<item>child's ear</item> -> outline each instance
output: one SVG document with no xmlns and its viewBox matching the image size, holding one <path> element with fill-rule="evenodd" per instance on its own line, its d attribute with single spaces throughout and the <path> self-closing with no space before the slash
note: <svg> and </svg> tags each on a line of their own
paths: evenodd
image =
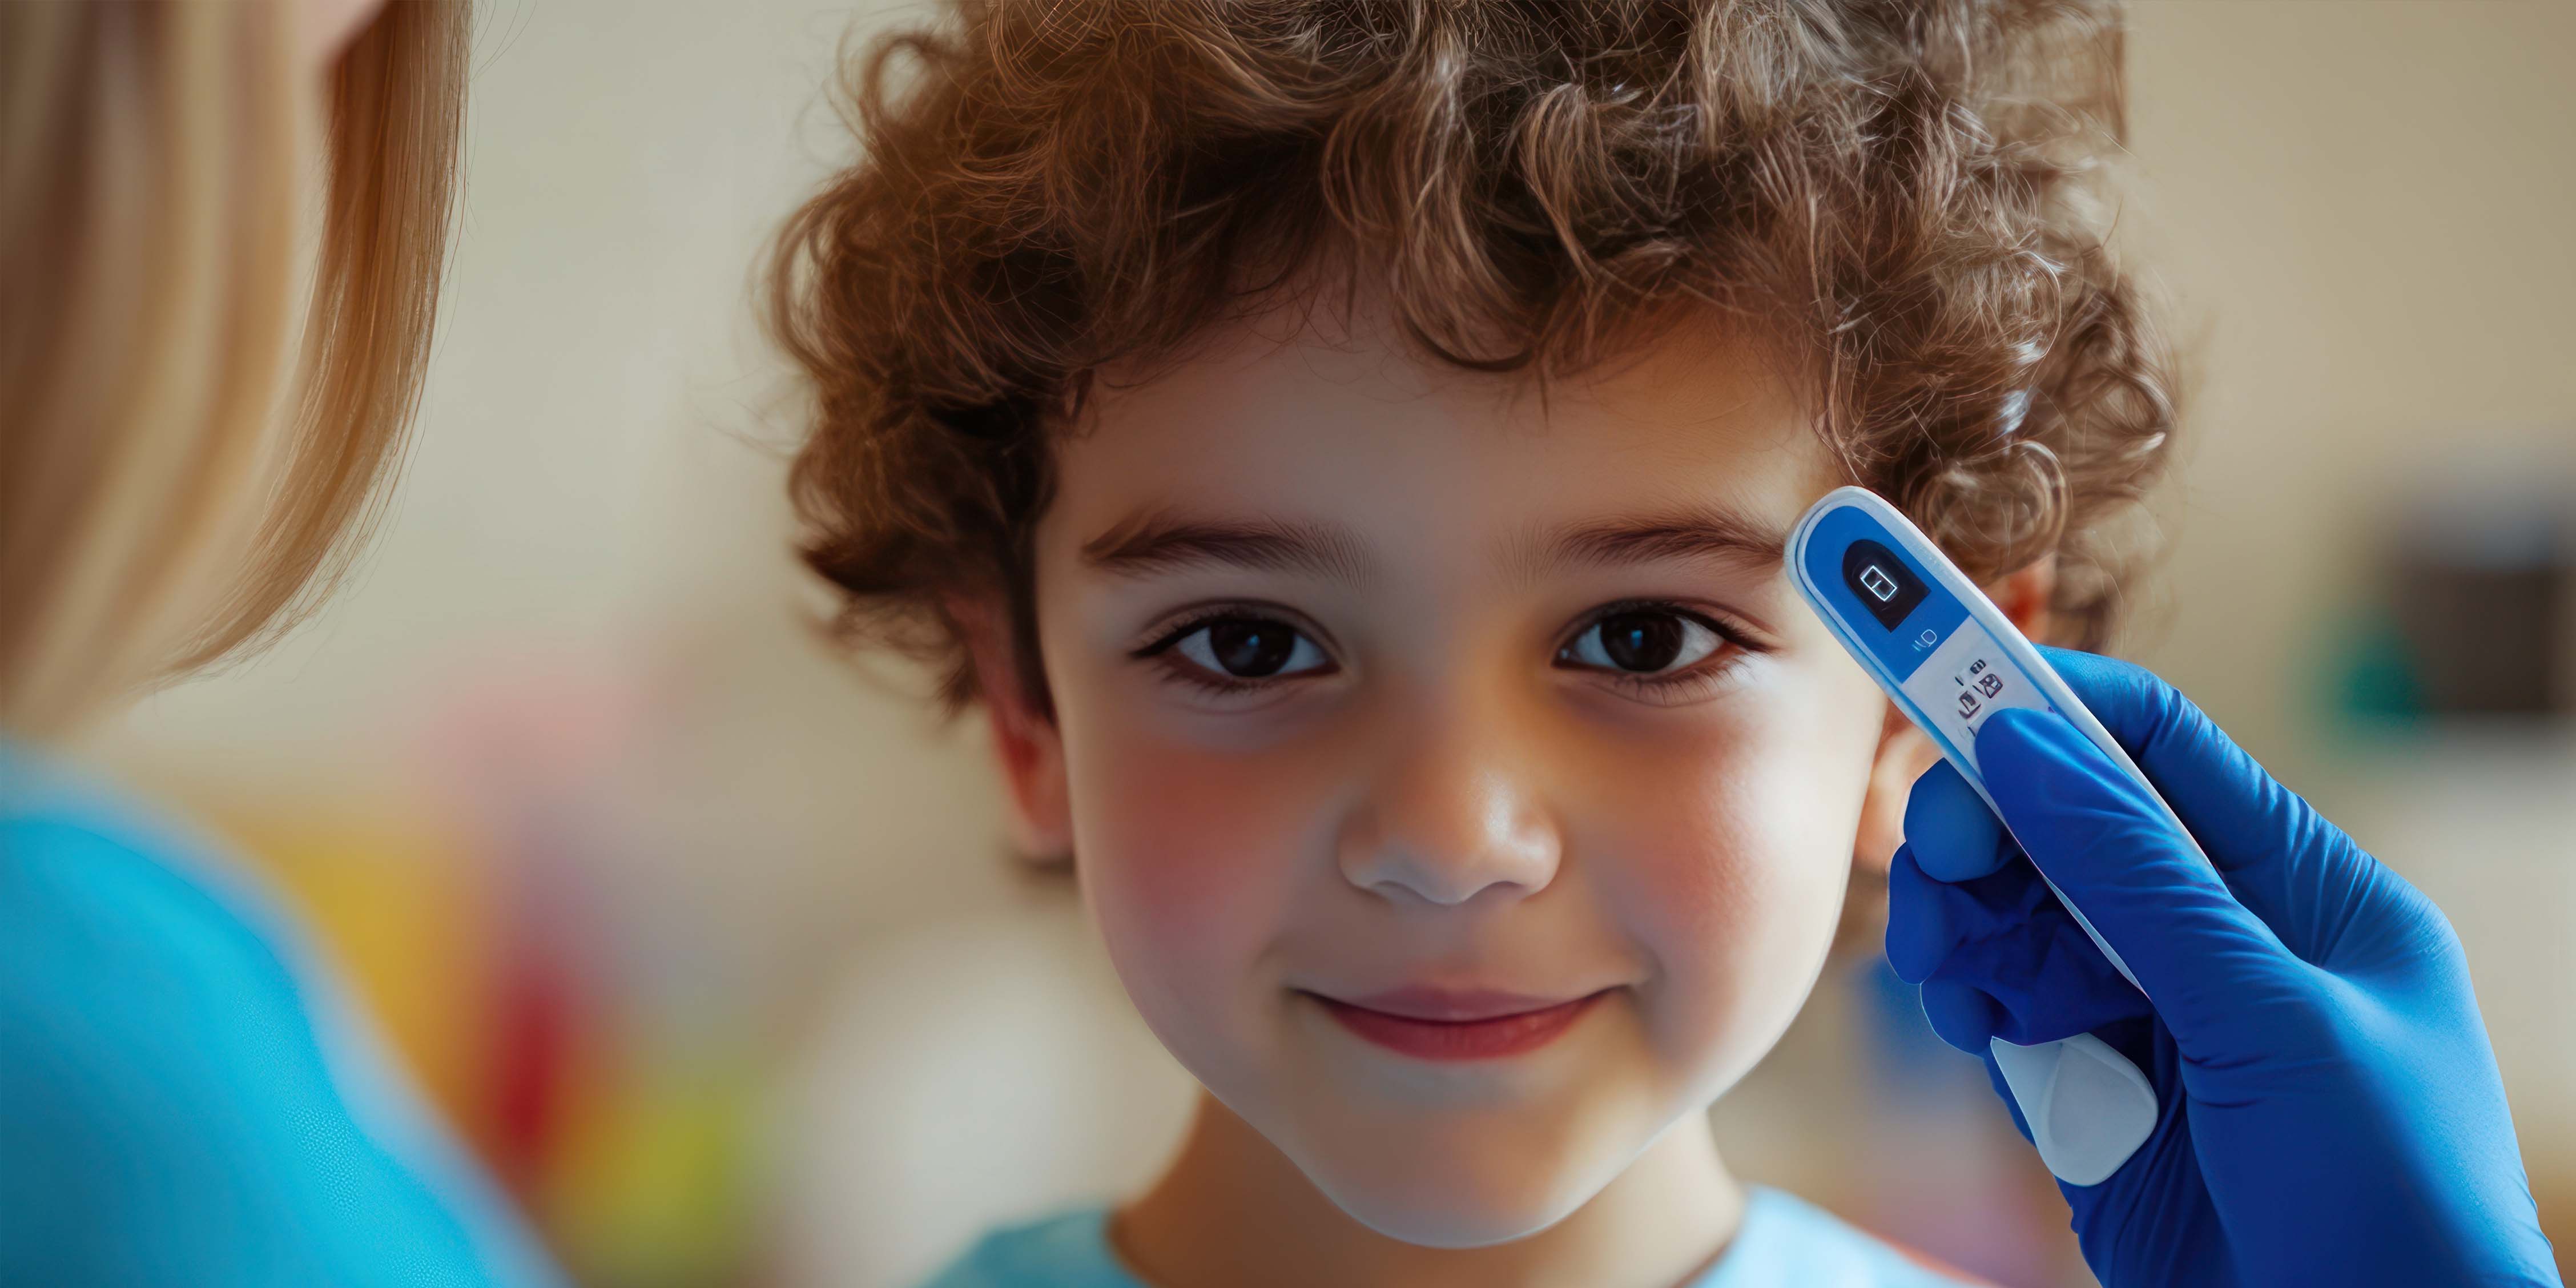
<svg viewBox="0 0 2576 1288">
<path fill-rule="evenodd" d="M 1040 714 L 1022 688 L 1011 633 L 1004 625 L 1008 613 L 985 601 L 951 598 L 948 613 L 957 624 L 973 662 L 994 751 L 1011 796 L 1010 842 L 1026 858 L 1048 861 L 1065 859 L 1071 852 L 1069 797 L 1060 735 L 1052 720 Z"/>
<path fill-rule="evenodd" d="M 1889 861 L 1903 841 L 1903 815 L 1913 782 L 1941 758 L 1937 747 L 1889 701 L 1885 706 L 1878 752 L 1872 770 L 1854 847 L 1853 896 L 1847 898 L 1842 926 L 1837 935 L 1837 951 L 1861 951 L 1863 938 L 1873 938 L 1882 931 L 1883 901 L 1872 896 L 1883 889 Z M 1989 596 L 2023 634 L 2036 642 L 2049 643 L 2053 626 L 2050 608 L 2056 581 L 2052 554 L 1983 587 Z"/>
<path fill-rule="evenodd" d="M 2055 558 L 2052 552 L 2031 564 L 1983 587 L 1999 609 L 2031 641 L 2043 644 L 2053 643 L 2053 619 L 2051 607 L 2056 587 Z"/>
</svg>

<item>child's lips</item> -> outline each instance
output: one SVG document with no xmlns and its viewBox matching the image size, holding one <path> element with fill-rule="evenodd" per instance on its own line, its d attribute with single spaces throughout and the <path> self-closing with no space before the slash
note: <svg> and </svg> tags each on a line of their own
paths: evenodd
<svg viewBox="0 0 2576 1288">
<path fill-rule="evenodd" d="M 1310 993 L 1343 1027 L 1378 1046 L 1426 1060 L 1469 1060 L 1502 1058 L 1539 1049 L 1566 1033 L 1609 989 L 1561 1001 L 1492 991 L 1457 991 L 1411 988 L 1346 1000 Z"/>
</svg>

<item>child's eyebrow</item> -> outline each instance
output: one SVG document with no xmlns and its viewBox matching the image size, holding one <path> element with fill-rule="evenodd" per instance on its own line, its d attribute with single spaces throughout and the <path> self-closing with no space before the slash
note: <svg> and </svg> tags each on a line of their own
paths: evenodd
<svg viewBox="0 0 2576 1288">
<path fill-rule="evenodd" d="M 1164 509 L 1134 514 L 1083 545 L 1080 554 L 1085 565 L 1117 577 L 1138 578 L 1199 566 L 1218 565 L 1270 571 L 1294 571 L 1353 584 L 1366 584 L 1378 571 L 1367 542 L 1340 524 L 1270 518 L 1210 519 Z M 1649 514 L 1580 521 L 1529 534 L 1508 544 L 1501 562 L 1507 575 L 1524 585 L 1553 570 L 1571 567 L 1605 567 L 1672 559 L 1718 559 L 1759 571 L 1777 565 L 1784 557 L 1786 537 L 1781 530 L 1720 506 L 1696 505 Z"/>
<path fill-rule="evenodd" d="M 1261 570 L 1300 571 L 1327 579 L 1359 584 L 1372 580 L 1376 567 L 1363 542 L 1342 525 L 1267 518 L 1237 519 L 1196 518 L 1166 508 L 1132 515 L 1083 545 L 1081 553 L 1084 564 L 1115 576 L 1137 578 L 1211 563 Z"/>
<path fill-rule="evenodd" d="M 1711 504 L 1696 504 L 1651 514 L 1586 521 L 1565 525 L 1520 548 L 1532 552 L 1505 562 L 1516 576 L 1533 580 L 1548 571 L 1571 566 L 1605 567 L 1673 559 L 1715 559 L 1761 572 L 1785 560 L 1786 531 L 1728 508 Z"/>
</svg>

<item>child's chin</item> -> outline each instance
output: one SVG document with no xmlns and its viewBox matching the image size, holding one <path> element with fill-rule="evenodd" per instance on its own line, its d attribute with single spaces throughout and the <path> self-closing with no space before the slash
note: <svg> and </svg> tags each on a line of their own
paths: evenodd
<svg viewBox="0 0 2576 1288">
<path fill-rule="evenodd" d="M 1319 1186 L 1344 1213 L 1380 1234 L 1414 1245 L 1438 1248 L 1471 1248 L 1503 1243 L 1536 1234 L 1568 1216 L 1592 1196 L 1590 1192 L 1554 1193 L 1464 1193 L 1454 1185 L 1421 1184 L 1395 1188 L 1375 1184 L 1357 1188 L 1325 1184 L 1317 1177 Z"/>
<path fill-rule="evenodd" d="M 1581 1160 L 1549 1156 L 1555 1151 L 1464 1150 L 1388 1150 L 1367 1149 L 1351 1157 L 1298 1160 L 1309 1180 L 1346 1215 L 1384 1236 L 1427 1247 L 1468 1248 L 1506 1242 L 1532 1235 L 1562 1220 L 1590 1200 L 1617 1171 L 1614 1165 L 1585 1166 Z"/>
</svg>

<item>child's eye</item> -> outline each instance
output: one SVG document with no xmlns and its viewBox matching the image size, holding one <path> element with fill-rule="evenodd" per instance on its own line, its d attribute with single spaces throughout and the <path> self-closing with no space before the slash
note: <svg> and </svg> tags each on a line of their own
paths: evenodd
<svg viewBox="0 0 2576 1288">
<path fill-rule="evenodd" d="M 1720 679 L 1744 649 L 1716 666 L 1700 665 L 1725 650 L 1730 643 L 1745 644 L 1742 636 L 1725 625 L 1671 604 L 1644 603 L 1615 605 L 1588 624 L 1558 652 L 1558 662 L 1608 672 L 1623 687 L 1669 700 L 1690 696 L 1691 691 Z"/>
<path fill-rule="evenodd" d="M 1608 667 L 1630 674 L 1657 673 L 1694 664 L 1723 647 L 1727 640 L 1708 624 L 1672 610 L 1652 607 L 1635 607 L 1616 610 L 1595 620 L 1559 652 L 1559 658 L 1597 667 Z"/>
<path fill-rule="evenodd" d="M 1643 696 L 1667 703 L 1685 701 L 1723 677 L 1746 651 L 1764 651 L 1731 627 L 1676 604 L 1636 602 L 1614 605 L 1596 617 L 1556 654 L 1560 663 L 1609 673 L 1614 682 Z M 1210 612 L 1177 625 L 1131 656 L 1154 660 L 1175 679 L 1215 694 L 1237 694 L 1270 687 L 1283 681 L 1333 672 L 1333 661 L 1307 633 L 1280 618 L 1238 607 Z M 1726 652 L 1718 665 L 1706 662 Z"/>
<path fill-rule="evenodd" d="M 1263 682 L 1328 671 L 1332 662 L 1302 631 L 1277 619 L 1236 610 L 1188 621 L 1136 655 L 1144 658 L 1176 653 L 1186 666 L 1165 657 L 1164 665 L 1177 678 L 1217 692 L 1237 692 L 1263 686 Z"/>
</svg>

